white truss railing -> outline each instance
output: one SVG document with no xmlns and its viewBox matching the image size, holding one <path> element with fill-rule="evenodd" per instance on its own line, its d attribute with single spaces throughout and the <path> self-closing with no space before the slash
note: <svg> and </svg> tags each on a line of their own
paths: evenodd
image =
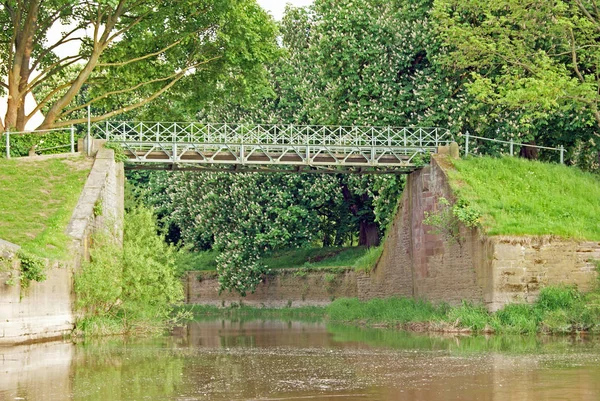
<svg viewBox="0 0 600 401">
<path fill-rule="evenodd" d="M 410 167 L 418 153 L 436 153 L 439 146 L 449 144 L 454 139 L 447 129 L 431 128 L 368 127 L 356 126 L 345 127 L 282 125 L 139 122 L 108 122 L 93 124 L 92 130 L 96 136 L 122 145 L 133 162 L 148 163 L 172 163 L 284 165 L 338 166 L 391 166 Z"/>
</svg>

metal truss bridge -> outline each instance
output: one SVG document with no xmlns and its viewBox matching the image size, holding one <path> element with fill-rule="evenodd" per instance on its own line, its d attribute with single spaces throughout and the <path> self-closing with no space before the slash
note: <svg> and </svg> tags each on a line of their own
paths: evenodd
<svg viewBox="0 0 600 401">
<path fill-rule="evenodd" d="M 284 125 L 177 123 L 152 122 L 103 122 L 91 126 L 94 137 L 106 139 L 108 143 L 120 144 L 129 159 L 128 169 L 163 169 L 225 171 L 268 171 L 334 173 L 407 173 L 422 165 L 424 155 L 437 152 L 439 146 L 447 145 L 454 140 L 448 129 L 432 128 L 366 127 L 358 126 L 345 127 Z"/>
</svg>

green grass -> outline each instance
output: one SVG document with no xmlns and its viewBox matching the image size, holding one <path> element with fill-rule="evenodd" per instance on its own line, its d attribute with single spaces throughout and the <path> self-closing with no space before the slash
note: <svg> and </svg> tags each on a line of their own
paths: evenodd
<svg viewBox="0 0 600 401">
<path fill-rule="evenodd" d="M 533 334 L 538 332 L 553 333 L 600 332 L 600 290 L 584 294 L 572 287 L 560 286 L 544 288 L 540 293 L 539 298 L 534 304 L 510 304 L 495 313 L 490 313 L 481 305 L 467 303 L 454 307 L 443 304 L 437 305 L 426 301 L 403 298 L 375 299 L 364 302 L 354 299 L 337 299 L 327 309 L 327 317 L 331 322 L 367 325 L 382 325 L 387 327 L 416 328 L 432 331 L 448 331 L 491 332 L 503 334 Z"/>
<path fill-rule="evenodd" d="M 286 250 L 274 251 L 264 256 L 261 260 L 269 269 L 278 269 L 308 267 L 317 269 L 324 268 L 349 267 L 354 267 L 358 261 L 370 252 L 365 248 L 360 247 L 344 248 L 324 247 L 326 248 L 295 248 Z M 219 252 L 213 251 L 206 251 L 204 252 L 189 253 L 181 257 L 180 264 L 185 269 L 191 271 L 211 271 L 216 269 L 216 258 Z"/>
<path fill-rule="evenodd" d="M 0 238 L 19 245 L 24 249 L 38 256 L 54 259 L 62 259 L 66 256 L 69 239 L 64 232 L 72 214 L 90 170 L 90 164 L 83 158 L 74 157 L 67 159 L 51 159 L 43 161 L 33 161 L 0 159 L 0 231 Z"/>
<path fill-rule="evenodd" d="M 580 170 L 576 168 L 509 157 L 501 158 L 480 157 L 453 161 L 456 171 L 450 171 L 451 183 L 458 197 L 465 200 L 483 214 L 483 227 L 490 235 L 553 235 L 575 239 L 600 240 L 600 177 Z"/>
<path fill-rule="evenodd" d="M 395 297 L 386 299 L 374 299 L 364 302 L 354 298 L 339 299 L 335 301 L 327 307 L 327 315 L 330 320 L 334 322 L 357 323 L 372 325 L 386 325 L 393 326 L 401 324 L 427 322 L 436 321 L 442 319 L 445 315 L 447 306 L 443 305 L 435 305 L 426 301 Z"/>
<path fill-rule="evenodd" d="M 365 253 L 362 256 L 355 260 L 352 266 L 358 271 L 369 272 L 373 270 L 376 266 L 382 254 L 383 250 L 383 243 L 381 245 L 367 249 Z"/>
</svg>

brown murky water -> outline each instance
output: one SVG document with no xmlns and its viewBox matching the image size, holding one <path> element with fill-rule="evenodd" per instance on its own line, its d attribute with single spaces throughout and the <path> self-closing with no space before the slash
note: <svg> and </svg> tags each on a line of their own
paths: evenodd
<svg viewBox="0 0 600 401">
<path fill-rule="evenodd" d="M 236 322 L 218 321 L 191 324 L 170 337 L 156 340 L 108 340 L 86 344 L 53 343 L 0 349 L 0 400 L 318 400 L 322 401 L 383 400 L 600 400 L 600 340 L 580 337 L 432 337 L 382 330 L 370 330 L 311 323 L 272 322 Z"/>
</svg>

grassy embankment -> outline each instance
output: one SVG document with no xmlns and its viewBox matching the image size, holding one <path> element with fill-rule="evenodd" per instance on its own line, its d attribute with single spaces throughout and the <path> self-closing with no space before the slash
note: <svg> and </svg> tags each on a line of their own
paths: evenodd
<svg viewBox="0 0 600 401">
<path fill-rule="evenodd" d="M 450 174 L 451 184 L 458 198 L 465 200 L 483 215 L 482 224 L 486 232 L 491 235 L 549 235 L 577 239 L 600 241 L 600 176 L 583 172 L 579 169 L 555 164 L 528 161 L 523 159 L 506 157 L 498 159 L 485 157 L 453 161 L 455 169 Z"/>
<path fill-rule="evenodd" d="M 0 159 L 0 230 L 0 238 L 21 246 L 26 251 L 40 257 L 61 260 L 66 257 L 69 239 L 64 232 L 82 190 L 91 167 L 90 162 L 81 157 L 74 157 L 66 159 L 52 159 L 40 161 L 33 161 Z"/>
<path fill-rule="evenodd" d="M 454 161 L 455 170 L 450 173 L 451 182 L 457 197 L 481 213 L 483 229 L 490 235 L 551 235 L 575 239 L 600 240 L 600 177 L 564 166 L 540 163 L 514 158 L 472 158 Z M 456 307 L 417 300 L 395 298 L 362 302 L 355 299 L 339 299 L 322 311 L 328 321 L 374 326 L 396 327 L 413 330 L 518 333 L 552 332 L 561 333 L 584 331 L 600 332 L 600 282 L 597 289 L 585 295 L 574 288 L 564 287 L 552 287 L 543 289 L 538 300 L 534 305 L 509 305 L 495 313 L 488 313 L 483 306 L 468 304 Z M 261 312 L 253 311 L 251 307 L 222 312 L 234 317 L 245 316 L 259 316 Z M 600 261 L 595 262 L 600 270 Z"/>
<path fill-rule="evenodd" d="M 350 268 L 359 269 L 371 250 L 361 247 L 348 247 L 342 248 L 327 247 L 323 248 L 297 248 L 286 250 L 274 251 L 264 256 L 261 260 L 269 269 L 275 270 L 290 268 L 302 268 L 307 270 L 334 270 Z M 189 253 L 182 256 L 179 262 L 185 270 L 192 271 L 215 271 L 217 266 L 216 259 L 218 252 L 214 251 L 205 251 L 207 252 Z"/>
</svg>

